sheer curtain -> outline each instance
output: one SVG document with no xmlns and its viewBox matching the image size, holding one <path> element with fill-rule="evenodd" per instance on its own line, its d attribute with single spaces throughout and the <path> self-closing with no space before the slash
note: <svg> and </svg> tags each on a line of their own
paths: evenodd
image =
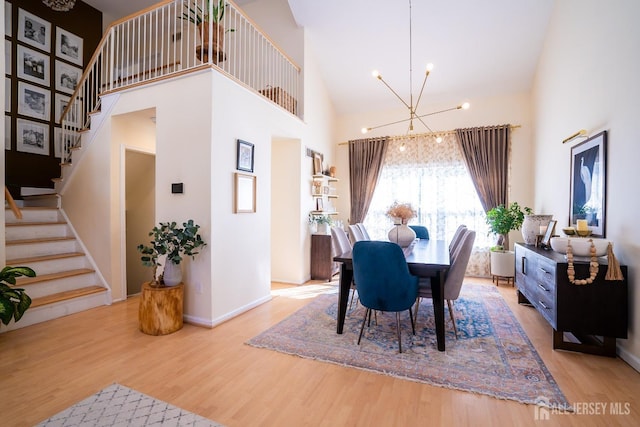
<svg viewBox="0 0 640 427">
<path fill-rule="evenodd" d="M 455 133 L 444 135 L 442 143 L 437 143 L 431 135 L 390 138 L 381 173 L 364 223 L 373 239 L 386 239 L 388 230 L 393 226 L 392 221 L 384 215 L 388 207 L 395 201 L 402 203 L 411 203 L 419 216 L 408 223 L 425 225 L 429 231 L 431 239 L 450 240 L 459 224 L 463 224 L 476 231 L 475 247 L 467 271 L 467 275 L 489 277 L 489 248 L 492 242 L 488 235 L 488 227 L 485 221 L 485 212 L 481 204 L 459 148 Z"/>
</svg>

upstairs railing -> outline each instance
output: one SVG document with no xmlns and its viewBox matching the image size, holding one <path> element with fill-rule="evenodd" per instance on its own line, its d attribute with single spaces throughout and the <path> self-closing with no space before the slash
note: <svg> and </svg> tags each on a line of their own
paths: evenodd
<svg viewBox="0 0 640 427">
<path fill-rule="evenodd" d="M 75 91 L 62 115 L 62 131 L 63 163 L 70 163 L 72 149 L 78 146 L 80 132 L 88 128 L 91 113 L 100 109 L 100 95 L 110 92 L 174 76 L 212 66 L 276 103 L 294 115 L 299 115 L 298 103 L 300 99 L 300 68 L 269 39 L 231 0 L 176 0 L 162 2 L 111 25 L 103 37 L 76 87 Z M 206 16 L 215 16 L 220 4 L 225 13 L 217 13 L 218 23 Z"/>
</svg>

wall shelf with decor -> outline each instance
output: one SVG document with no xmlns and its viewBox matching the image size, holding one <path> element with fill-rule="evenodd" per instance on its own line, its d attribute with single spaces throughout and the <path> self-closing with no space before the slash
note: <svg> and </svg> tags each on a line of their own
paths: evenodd
<svg viewBox="0 0 640 427">
<path fill-rule="evenodd" d="M 314 203 L 311 213 L 313 215 L 337 215 L 333 202 L 338 198 L 337 190 L 335 185 L 340 179 L 321 174 L 314 174 L 312 177 L 312 182 L 311 193 Z"/>
</svg>

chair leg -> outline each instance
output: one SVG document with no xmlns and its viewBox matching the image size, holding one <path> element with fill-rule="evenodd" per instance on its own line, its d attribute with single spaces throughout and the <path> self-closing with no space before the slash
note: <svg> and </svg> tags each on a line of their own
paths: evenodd
<svg viewBox="0 0 640 427">
<path fill-rule="evenodd" d="M 402 353 L 401 337 L 400 322 L 400 312 L 396 312 L 396 316 L 397 332 L 399 347 L 399 353 Z"/>
<path fill-rule="evenodd" d="M 409 307 L 409 311 L 412 327 L 413 335 L 415 335 L 415 323 L 412 312 L 411 307 Z"/>
<path fill-rule="evenodd" d="M 351 309 L 353 304 L 354 299 L 356 291 L 357 290 L 353 289 L 351 291 L 351 296 L 350 300 L 349 309 Z"/>
<path fill-rule="evenodd" d="M 458 334 L 456 322 L 454 317 L 452 304 L 451 300 L 447 300 L 447 303 L 450 315 L 451 321 L 452 321 L 455 335 L 455 338 L 458 339 Z"/>
<path fill-rule="evenodd" d="M 363 335 L 364 326 L 366 322 L 367 318 L 367 315 L 370 315 L 370 310 L 368 307 L 365 311 L 365 313 L 361 327 L 361 331 L 360 332 L 358 341 L 358 345 L 360 345 L 362 335 Z"/>
<path fill-rule="evenodd" d="M 416 302 L 415 308 L 414 321 L 417 321 L 418 312 L 419 306 L 421 299 L 420 295 L 419 297 L 418 295 Z"/>
</svg>

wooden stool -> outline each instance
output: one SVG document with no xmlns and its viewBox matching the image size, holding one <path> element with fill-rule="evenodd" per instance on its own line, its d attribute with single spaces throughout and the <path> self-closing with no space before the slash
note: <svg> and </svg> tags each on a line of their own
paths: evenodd
<svg viewBox="0 0 640 427">
<path fill-rule="evenodd" d="M 496 284 L 496 286 L 498 286 L 501 279 L 506 280 L 508 286 L 510 283 L 513 288 L 514 284 L 514 277 L 512 276 L 502 276 L 492 275 L 492 282 Z"/>
<path fill-rule="evenodd" d="M 169 287 L 165 286 L 159 287 L 151 287 L 149 282 L 145 282 L 142 287 L 142 293 L 139 306 L 139 328 L 143 333 L 151 335 L 165 335 L 175 332 L 183 327 L 183 311 L 184 283 Z"/>
</svg>

